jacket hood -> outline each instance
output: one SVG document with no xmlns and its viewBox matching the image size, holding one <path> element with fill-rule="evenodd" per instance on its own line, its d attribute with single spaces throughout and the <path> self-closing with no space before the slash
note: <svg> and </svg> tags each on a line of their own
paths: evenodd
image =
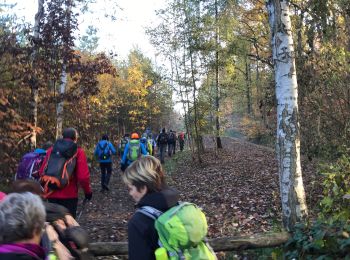
<svg viewBox="0 0 350 260">
<path fill-rule="evenodd" d="M 104 143 L 109 143 L 109 141 L 107 140 L 101 140 L 100 139 L 99 144 L 103 146 L 104 145 L 106 144 Z"/>
<path fill-rule="evenodd" d="M 52 154 L 61 153 L 62 156 L 66 158 L 71 158 L 77 151 L 78 147 L 76 143 L 69 139 L 61 139 L 57 140 L 53 147 Z"/>
<path fill-rule="evenodd" d="M 136 207 L 149 206 L 153 207 L 163 212 L 174 206 L 178 203 L 179 197 L 179 192 L 175 189 L 169 187 L 165 187 L 162 191 L 158 192 L 155 192 L 147 194 L 142 198 L 136 206 Z"/>
</svg>

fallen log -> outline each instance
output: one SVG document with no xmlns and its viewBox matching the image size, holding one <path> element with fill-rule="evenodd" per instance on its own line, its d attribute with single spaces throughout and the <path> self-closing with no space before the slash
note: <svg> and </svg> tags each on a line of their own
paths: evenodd
<svg viewBox="0 0 350 260">
<path fill-rule="evenodd" d="M 211 245 L 215 252 L 224 251 L 230 251 L 260 248 L 274 247 L 279 246 L 285 243 L 289 239 L 290 235 L 288 232 L 279 232 L 277 233 L 261 233 L 252 235 L 242 236 L 228 237 L 209 239 L 208 241 L 210 245 Z M 90 251 L 96 256 L 119 255 L 128 255 L 128 246 L 127 242 L 98 242 L 96 243 L 90 243 Z"/>
<path fill-rule="evenodd" d="M 288 232 L 281 232 L 277 233 L 261 233 L 252 235 L 242 236 L 228 237 L 209 239 L 209 243 L 216 252 L 221 251 L 230 251 L 250 249 L 261 248 L 266 248 L 279 246 L 285 243 L 289 239 L 290 235 Z"/>
</svg>

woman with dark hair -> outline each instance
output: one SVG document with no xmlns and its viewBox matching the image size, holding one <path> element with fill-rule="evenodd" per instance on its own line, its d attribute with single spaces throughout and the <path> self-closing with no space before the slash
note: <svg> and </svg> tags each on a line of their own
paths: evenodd
<svg viewBox="0 0 350 260">
<path fill-rule="evenodd" d="M 152 156 L 144 156 L 132 163 L 126 170 L 122 177 L 123 181 L 127 186 L 129 191 L 129 195 L 133 198 L 136 203 L 136 208 L 140 208 L 144 206 L 150 206 L 160 211 L 164 212 L 177 204 L 179 197 L 179 193 L 175 190 L 167 186 L 166 183 L 163 169 L 159 160 Z M 155 220 L 147 216 L 140 212 L 137 211 L 128 222 L 128 244 L 129 260 L 142 260 L 155 259 L 154 251 L 159 247 L 158 242 L 158 235 L 154 225 Z"/>
</svg>

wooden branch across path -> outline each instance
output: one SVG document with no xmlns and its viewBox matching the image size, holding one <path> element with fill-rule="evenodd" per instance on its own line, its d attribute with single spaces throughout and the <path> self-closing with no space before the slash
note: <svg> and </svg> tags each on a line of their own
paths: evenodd
<svg viewBox="0 0 350 260">
<path fill-rule="evenodd" d="M 261 233 L 252 235 L 244 236 L 227 237 L 219 238 L 209 239 L 209 244 L 211 245 L 215 252 L 224 251 L 230 251 L 260 248 L 274 247 L 279 246 L 285 243 L 289 239 L 290 235 L 288 232 L 279 232 L 277 233 Z M 90 243 L 90 251 L 96 256 L 121 255 L 128 255 L 128 246 L 127 242 L 98 242 L 96 243 Z"/>
</svg>

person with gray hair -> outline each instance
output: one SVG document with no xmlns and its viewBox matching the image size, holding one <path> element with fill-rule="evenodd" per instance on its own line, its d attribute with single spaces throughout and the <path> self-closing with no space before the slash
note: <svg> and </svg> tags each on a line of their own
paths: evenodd
<svg viewBox="0 0 350 260">
<path fill-rule="evenodd" d="M 0 259 L 45 259 L 46 255 L 45 250 L 40 245 L 41 238 L 45 224 L 46 214 L 44 205 L 40 197 L 29 192 L 26 192 L 21 194 L 17 193 L 13 193 L 6 196 L 0 203 Z"/>
</svg>

